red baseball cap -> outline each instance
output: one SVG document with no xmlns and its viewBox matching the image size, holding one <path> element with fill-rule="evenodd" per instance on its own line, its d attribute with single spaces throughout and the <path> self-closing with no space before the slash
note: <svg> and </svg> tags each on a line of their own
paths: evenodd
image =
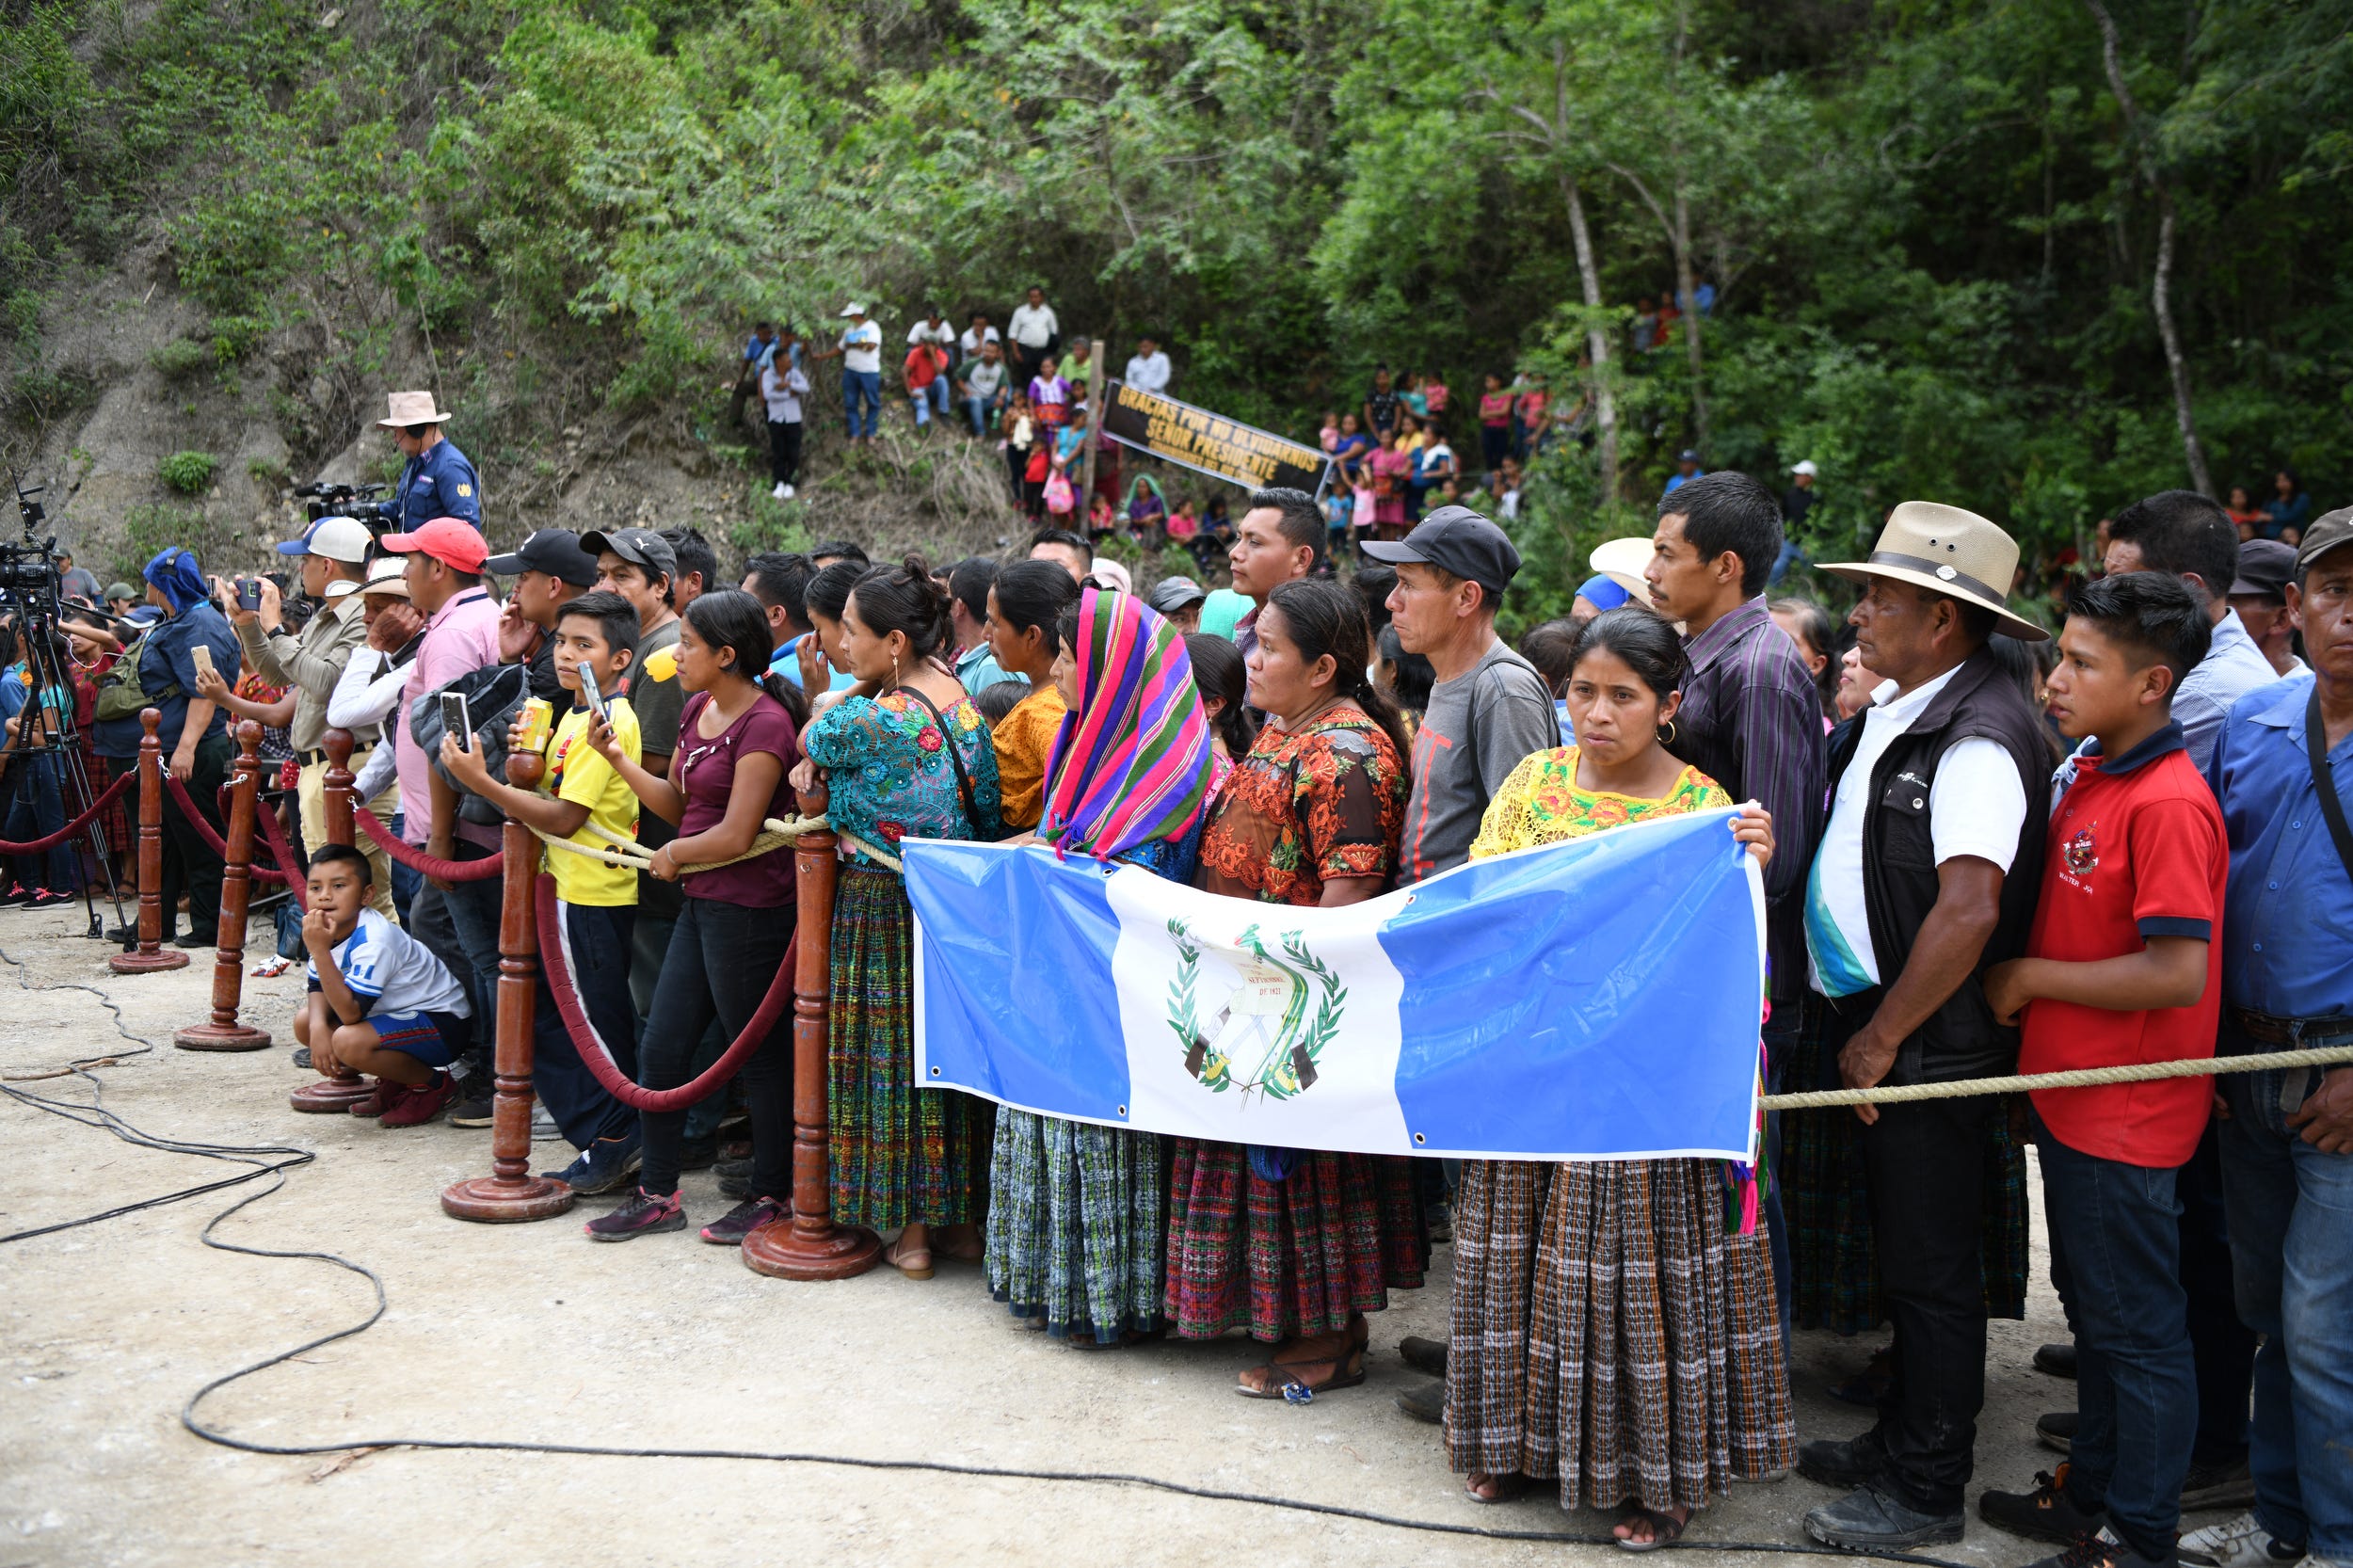
<svg viewBox="0 0 2353 1568">
<path fill-rule="evenodd" d="M 484 536 L 470 523 L 453 517 L 432 518 L 414 531 L 385 535 L 379 541 L 384 550 L 399 552 L 420 552 L 440 561 L 456 571 L 478 575 L 483 569 L 488 554 Z"/>
</svg>

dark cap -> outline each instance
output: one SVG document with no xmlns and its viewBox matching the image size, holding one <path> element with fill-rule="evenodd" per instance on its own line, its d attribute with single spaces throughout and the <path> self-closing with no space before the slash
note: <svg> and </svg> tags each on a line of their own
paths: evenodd
<svg viewBox="0 0 2353 1568">
<path fill-rule="evenodd" d="M 1503 592 L 1521 566 L 1521 557 L 1502 529 L 1465 505 L 1446 505 L 1428 515 L 1401 543 L 1363 542 L 1361 549 L 1373 559 L 1395 565 L 1409 563 L 1426 564 L 1482 585 L 1491 600 Z"/>
<path fill-rule="evenodd" d="M 491 557 L 486 562 L 486 570 L 503 577 L 517 576 L 525 571 L 537 571 L 572 585 L 593 585 L 599 575 L 597 554 L 585 549 L 580 536 L 568 529 L 548 528 L 534 531 L 515 551 Z"/>
<path fill-rule="evenodd" d="M 2227 590 L 2230 595 L 2265 596 L 2284 601 L 2284 586 L 2295 578 L 2297 553 L 2295 548 L 2276 540 L 2259 538 L 2243 542 L 2239 548 L 2235 579 Z"/>
<path fill-rule="evenodd" d="M 1154 586 L 1149 595 L 1151 608 L 1162 615 L 1170 615 L 1189 605 L 1206 600 L 1206 591 L 1192 579 L 1180 576 L 1164 578 Z"/>
<path fill-rule="evenodd" d="M 656 575 L 677 580 L 677 556 L 672 545 L 654 532 L 641 528 L 628 527 L 610 532 L 593 531 L 580 536 L 580 548 L 594 557 L 610 551 L 628 562 Z"/>
<path fill-rule="evenodd" d="M 1686 462 L 1698 463 L 1702 461 L 1701 454 L 1695 449 L 1687 448 L 1679 452 L 1677 458 L 1677 462 Z"/>
<path fill-rule="evenodd" d="M 2297 568 L 2299 572 L 2309 568 L 2324 554 L 2353 542 L 2353 507 L 2336 509 L 2323 515 L 2303 531 L 2296 558 Z"/>
</svg>

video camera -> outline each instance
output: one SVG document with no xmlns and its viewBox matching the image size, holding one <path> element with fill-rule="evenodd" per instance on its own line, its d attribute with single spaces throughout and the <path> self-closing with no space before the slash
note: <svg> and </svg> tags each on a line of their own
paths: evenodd
<svg viewBox="0 0 2353 1568">
<path fill-rule="evenodd" d="M 294 494 L 306 500 L 306 521 L 313 523 L 328 516 L 353 516 L 367 524 L 374 534 L 383 532 L 376 500 L 390 487 L 381 483 L 352 485 L 315 481 L 294 490 Z"/>
<path fill-rule="evenodd" d="M 12 469 L 10 475 L 23 527 L 23 542 L 0 541 L 0 593 L 21 601 L 29 600 L 54 612 L 61 598 L 62 579 L 56 553 L 56 536 L 42 536 L 39 531 L 45 525 L 45 508 L 37 498 L 43 493 L 43 487 L 24 488 L 21 477 Z"/>
</svg>

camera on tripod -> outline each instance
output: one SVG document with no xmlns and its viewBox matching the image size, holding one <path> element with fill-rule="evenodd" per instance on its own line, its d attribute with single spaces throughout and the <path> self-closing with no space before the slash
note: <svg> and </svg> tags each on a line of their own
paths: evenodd
<svg viewBox="0 0 2353 1568">
<path fill-rule="evenodd" d="M 355 485 L 316 481 L 295 489 L 294 494 L 305 498 L 306 522 L 314 523 L 326 517 L 352 516 L 366 523 L 374 534 L 383 532 L 376 501 L 389 487 L 381 483 Z"/>
<path fill-rule="evenodd" d="M 55 536 L 40 537 L 39 531 L 45 523 L 45 508 L 37 498 L 44 491 L 42 487 L 26 488 L 12 471 L 11 479 L 23 526 L 23 542 L 0 541 L 0 593 L 19 599 L 43 599 L 53 608 L 61 597 L 62 579 L 55 552 Z"/>
</svg>

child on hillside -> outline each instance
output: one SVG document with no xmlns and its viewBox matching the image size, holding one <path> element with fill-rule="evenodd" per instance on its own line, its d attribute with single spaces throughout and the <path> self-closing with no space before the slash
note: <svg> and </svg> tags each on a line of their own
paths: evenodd
<svg viewBox="0 0 2353 1568">
<path fill-rule="evenodd" d="M 376 1117 L 387 1128 L 423 1125 L 440 1113 L 456 1094 L 447 1067 L 472 1039 L 471 1006 L 465 988 L 429 950 L 369 905 L 373 877 L 365 855 L 349 845 L 327 844 L 312 851 L 301 937 L 309 957 L 305 972 L 307 994 L 294 1022 L 296 1041 L 310 1049 L 312 1066 L 325 1077 L 368 1074 L 376 1080 L 374 1094 L 353 1105 L 352 1114 Z"/>
<path fill-rule="evenodd" d="M 2069 739 L 2097 739 L 2051 816 L 2041 895 L 2024 956 L 1993 967 L 1985 977 L 1986 998 L 2004 1025 L 2023 1015 L 2022 1074 L 2211 1057 L 2219 1016 L 2219 934 L 2229 855 L 2221 813 L 2169 712 L 2180 681 L 2207 653 L 2212 633 L 2202 596 L 2168 572 L 2112 575 L 2073 588 L 2050 688 L 2052 712 Z M 2067 1547 L 2037 1568 L 2170 1568 L 2200 1407 L 2180 1271 L 2175 1172 L 2195 1151 L 2208 1119 L 2213 1081 L 2190 1078 L 2034 1092 L 2032 1128 L 2039 1143 L 2055 1283 L 2076 1334 L 2079 1422 L 2068 1465 L 2030 1494 L 1985 1493 L 1979 1510 L 1988 1522 Z"/>
<path fill-rule="evenodd" d="M 553 658 L 559 684 L 573 696 L 546 744 L 547 766 L 540 792 L 519 789 L 489 775 L 479 750 L 461 751 L 446 737 L 440 757 L 454 777 L 519 822 L 589 851 L 602 851 L 609 843 L 594 828 L 632 840 L 637 837 L 639 799 L 626 781 L 584 739 L 594 716 L 584 689 L 592 683 L 602 701 L 617 749 L 633 762 L 643 755 L 639 722 L 628 699 L 617 695 L 635 655 L 641 624 L 634 606 L 619 594 L 597 590 L 568 601 L 556 611 Z M 628 981 L 640 884 L 636 871 L 551 847 L 542 854 L 555 884 L 562 961 L 587 1023 L 623 1076 L 636 1079 L 636 1013 Z M 613 1192 L 626 1185 L 641 1162 L 639 1117 L 604 1089 L 583 1061 L 557 1006 L 543 963 L 534 1017 L 534 1090 L 578 1157 L 556 1176 L 584 1195 Z M 510 732 L 510 747 L 525 741 L 519 723 Z"/>
</svg>

